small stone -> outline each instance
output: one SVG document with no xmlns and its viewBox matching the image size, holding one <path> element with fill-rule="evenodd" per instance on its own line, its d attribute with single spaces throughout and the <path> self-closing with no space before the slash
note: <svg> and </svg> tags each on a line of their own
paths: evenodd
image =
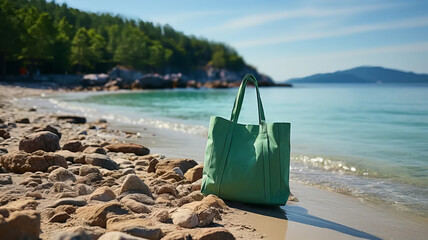
<svg viewBox="0 0 428 240">
<path fill-rule="evenodd" d="M 19 142 L 19 150 L 22 150 L 26 152 L 30 153 L 34 152 L 38 150 L 42 150 L 48 152 L 55 152 L 55 151 L 60 149 L 59 141 L 59 137 L 56 135 L 48 131 L 42 131 L 40 132 L 34 133 L 27 136 Z"/>
<path fill-rule="evenodd" d="M 70 214 L 74 214 L 77 208 L 76 206 L 66 205 L 62 205 L 60 206 L 59 206 L 54 209 L 54 213 L 66 212 L 66 213 Z"/>
<path fill-rule="evenodd" d="M 119 144 L 111 144 L 104 147 L 109 150 L 111 152 L 118 152 L 129 153 L 133 153 L 139 156 L 141 156 L 146 155 L 150 153 L 150 150 L 147 148 L 141 145 L 129 143 L 123 143 Z"/>
<path fill-rule="evenodd" d="M 79 171 L 79 175 L 81 176 L 85 176 L 91 173 L 96 173 L 101 174 L 99 169 L 96 167 L 89 165 L 84 165 L 80 167 Z"/>
<path fill-rule="evenodd" d="M 61 139 L 62 133 L 61 135 L 60 128 L 59 126 L 51 125 L 47 125 L 45 126 L 44 126 L 40 128 L 35 130 L 35 132 L 48 131 L 52 133 L 53 133 L 58 136 L 59 139 Z"/>
<path fill-rule="evenodd" d="M 159 162 L 159 160 L 155 158 L 155 159 L 150 160 L 149 165 L 147 171 L 148 172 L 155 172 L 156 170 L 156 166 Z"/>
<path fill-rule="evenodd" d="M 74 188 L 75 192 L 79 195 L 87 195 L 92 193 L 93 192 L 93 188 L 85 184 L 77 184 Z"/>
<path fill-rule="evenodd" d="M 99 204 L 91 206 L 82 207 L 77 209 L 75 216 L 84 220 L 85 223 L 91 226 L 97 226 L 105 228 L 106 227 L 107 219 L 111 218 L 111 216 L 116 215 L 124 215 L 130 213 L 125 209 L 123 209 L 119 203 L 102 203 L 104 204 Z"/>
<path fill-rule="evenodd" d="M 61 115 L 56 117 L 59 120 L 63 120 L 67 122 L 68 123 L 78 124 L 82 124 L 86 123 L 86 118 L 77 116 L 69 115 Z"/>
<path fill-rule="evenodd" d="M 0 185 L 6 185 L 14 183 L 12 181 L 12 179 L 10 175 L 4 175 L 0 174 Z"/>
<path fill-rule="evenodd" d="M 81 142 L 77 140 L 73 140 L 68 142 L 63 145 L 62 150 L 67 150 L 73 152 L 80 152 L 85 150 L 85 148 Z"/>
<path fill-rule="evenodd" d="M 138 213 L 150 213 L 151 211 L 147 206 L 142 203 L 136 201 L 132 199 L 122 199 L 121 202 L 122 204 L 133 212 Z"/>
<path fill-rule="evenodd" d="M 142 203 L 148 205 L 154 205 L 155 203 L 152 198 L 145 194 L 135 193 L 131 194 L 128 194 L 122 198 L 122 200 L 131 199 L 136 201 L 140 203 Z"/>
<path fill-rule="evenodd" d="M 59 167 L 51 172 L 48 177 L 49 179 L 50 180 L 54 182 L 61 182 L 70 181 L 75 182 L 76 180 L 76 178 L 74 174 L 66 169 L 61 167 Z"/>
<path fill-rule="evenodd" d="M 105 186 L 97 189 L 90 195 L 89 200 L 93 200 L 102 201 L 106 202 L 109 201 L 116 199 L 116 195 L 109 187 Z"/>
<path fill-rule="evenodd" d="M 154 227 L 154 223 L 150 221 L 152 220 L 139 218 L 129 219 L 129 217 L 117 217 L 115 218 L 111 218 L 107 220 L 107 228 L 106 226 L 107 231 L 115 231 L 124 232 L 132 235 L 138 237 L 155 240 L 162 238 L 162 231 L 159 227 Z"/>
<path fill-rule="evenodd" d="M 174 196 L 175 197 L 177 197 L 178 193 L 178 191 L 171 185 L 166 185 L 159 187 L 156 192 L 158 195 L 163 194 L 170 194 Z"/>
<path fill-rule="evenodd" d="M 198 165 L 188 170 L 184 176 L 188 181 L 194 182 L 202 178 L 203 170 L 203 165 Z"/>
<path fill-rule="evenodd" d="M 30 123 L 29 119 L 27 118 L 20 118 L 22 119 L 17 119 L 15 122 L 17 123 L 26 124 Z"/>
<path fill-rule="evenodd" d="M 67 221 L 70 217 L 70 216 L 67 212 L 63 211 L 65 212 L 61 212 L 57 213 L 49 219 L 49 222 L 56 222 L 63 223 Z"/>
<path fill-rule="evenodd" d="M 192 168 L 197 165 L 198 165 L 196 161 L 189 159 L 169 159 L 160 161 L 159 162 L 156 166 L 156 174 L 161 175 L 172 170 L 173 168 L 178 167 L 179 167 L 184 174 L 188 171 L 187 170 Z"/>
<path fill-rule="evenodd" d="M 198 240 L 235 240 L 235 237 L 225 228 L 221 227 L 217 227 L 215 228 L 211 228 L 205 229 L 199 232 L 193 239 Z"/>
<path fill-rule="evenodd" d="M 182 177 L 184 177 L 184 175 L 182 171 L 179 167 L 175 167 L 171 170 L 176 173 Z"/>
<path fill-rule="evenodd" d="M 197 216 L 192 210 L 184 208 L 185 209 L 180 209 L 182 208 L 178 209 L 172 214 L 172 219 L 173 223 L 181 227 L 188 228 L 193 228 L 197 226 L 199 222 L 199 220 Z"/>
<path fill-rule="evenodd" d="M 171 217 L 169 211 L 165 209 L 162 209 L 153 214 L 152 219 L 153 219 L 159 222 L 166 223 L 171 222 Z"/>
<path fill-rule="evenodd" d="M 13 211 L 28 210 L 36 210 L 36 209 L 39 204 L 38 202 L 33 199 L 18 199 L 18 200 L 10 202 L 4 206 L 3 207 Z"/>
<path fill-rule="evenodd" d="M 86 156 L 85 160 L 87 164 L 91 164 L 92 165 L 97 166 L 110 170 L 115 170 L 119 169 L 119 167 L 116 162 L 115 162 L 106 156 L 101 154 L 93 153 L 95 154 L 90 154 Z"/>
<path fill-rule="evenodd" d="M 190 233 L 184 232 L 177 232 L 175 231 L 168 234 L 164 237 L 163 236 L 162 240 L 192 240 Z"/>
<path fill-rule="evenodd" d="M 132 236 L 132 235 L 121 232 L 115 231 L 110 232 L 106 233 L 99 238 L 97 239 L 100 240 L 143 240 L 147 238 L 143 238 Z"/>
<path fill-rule="evenodd" d="M 9 132 L 3 129 L 0 129 L 0 137 L 4 139 L 7 139 L 11 137 Z"/>
<path fill-rule="evenodd" d="M 159 178 L 166 180 L 173 180 L 177 182 L 182 180 L 183 178 L 184 180 L 184 177 L 173 171 L 170 171 L 165 173 Z"/>
<path fill-rule="evenodd" d="M 85 200 L 84 199 L 72 198 L 63 198 L 54 202 L 52 206 L 50 206 L 54 208 L 63 205 L 69 205 L 81 207 L 79 206 L 85 206 L 87 204 Z"/>
<path fill-rule="evenodd" d="M 100 147 L 88 147 L 82 152 L 85 153 L 96 153 L 106 155 L 107 153 L 107 152 L 104 148 Z"/>
<path fill-rule="evenodd" d="M 126 192 L 133 193 L 140 193 L 145 194 L 149 196 L 153 196 L 149 188 L 138 176 L 133 174 L 128 174 L 130 175 L 127 175 L 119 191 L 119 195 Z"/>
<path fill-rule="evenodd" d="M 127 169 L 123 169 L 122 172 L 123 175 L 134 174 L 135 174 L 135 170 L 131 168 L 125 168 Z"/>
</svg>

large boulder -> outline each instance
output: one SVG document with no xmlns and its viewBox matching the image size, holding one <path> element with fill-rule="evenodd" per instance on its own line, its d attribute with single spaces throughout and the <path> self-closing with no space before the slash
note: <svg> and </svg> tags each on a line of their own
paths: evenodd
<svg viewBox="0 0 428 240">
<path fill-rule="evenodd" d="M 24 211 L 17 211 L 10 214 L 8 218 L 4 219 L 0 219 L 0 235 L 2 239 L 25 239 L 30 240 L 35 239 L 33 240 L 39 239 L 41 220 L 39 212 L 31 210 Z"/>
<path fill-rule="evenodd" d="M 16 152 L 12 152 L 4 155 L 0 157 L 0 162 L 3 167 L 7 170 L 11 172 L 18 173 L 45 171 L 52 166 L 59 166 L 64 168 L 68 167 L 67 163 L 64 157 L 57 154 L 48 152 L 40 151 L 33 152 L 32 154 L 21 151 Z"/>
<path fill-rule="evenodd" d="M 111 144 L 104 147 L 105 148 L 109 150 L 111 152 L 118 152 L 129 153 L 133 153 L 139 156 L 141 156 L 146 155 L 150 153 L 150 150 L 147 148 L 141 145 L 129 143 L 124 143 L 122 144 Z"/>
<path fill-rule="evenodd" d="M 55 152 L 55 151 L 60 149 L 59 141 L 59 137 L 55 134 L 51 132 L 47 131 L 40 131 L 42 132 L 37 132 L 29 135 L 27 136 L 19 142 L 19 150 L 22 150 L 26 152 L 30 153 L 34 152 L 38 150 L 42 150 L 48 152 Z"/>
<path fill-rule="evenodd" d="M 159 240 L 162 236 L 162 231 L 159 227 L 155 227 L 153 222 L 148 219 L 138 218 L 130 219 L 128 216 L 124 217 L 120 216 L 120 217 L 111 218 L 107 220 L 107 225 L 106 227 L 107 231 L 117 231 L 126 233 L 134 236 L 152 240 Z"/>
<path fill-rule="evenodd" d="M 168 159 L 164 160 L 161 160 L 156 166 L 156 173 L 159 175 L 172 171 L 175 167 L 179 167 L 183 174 L 184 174 L 190 169 L 198 165 L 196 161 L 189 159 Z"/>
<path fill-rule="evenodd" d="M 119 168 L 118 164 L 105 155 L 96 153 L 91 154 L 87 155 L 86 154 L 85 161 L 86 163 L 94 166 L 98 166 L 109 170 L 118 170 Z"/>
<path fill-rule="evenodd" d="M 128 174 L 122 184 L 121 188 L 119 190 L 119 195 L 123 194 L 124 193 L 141 193 L 150 196 L 152 196 L 152 194 L 149 187 L 145 184 L 143 180 L 140 179 L 137 175 L 133 174 Z"/>
</svg>

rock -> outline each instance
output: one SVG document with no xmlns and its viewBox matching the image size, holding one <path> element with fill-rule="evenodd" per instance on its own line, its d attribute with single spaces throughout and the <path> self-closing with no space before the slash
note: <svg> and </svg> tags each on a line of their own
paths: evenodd
<svg viewBox="0 0 428 240">
<path fill-rule="evenodd" d="M 11 137 L 9 132 L 3 129 L 0 129 L 0 137 L 4 139 L 7 139 Z"/>
<path fill-rule="evenodd" d="M 196 240 L 235 240 L 235 237 L 225 228 L 221 227 L 217 227 L 215 228 L 211 228 L 205 229 L 199 232 L 193 239 Z"/>
<path fill-rule="evenodd" d="M 202 178 L 203 169 L 203 165 L 198 165 L 190 169 L 185 173 L 184 177 L 189 181 L 194 182 Z"/>
<path fill-rule="evenodd" d="M 152 219 L 153 219 L 159 222 L 166 223 L 170 222 L 171 220 L 171 216 L 168 210 L 164 209 L 159 209 L 154 215 L 153 213 Z"/>
<path fill-rule="evenodd" d="M 44 126 L 35 130 L 35 132 L 48 131 L 58 136 L 59 139 L 61 139 L 62 133 L 61 135 L 60 128 L 59 126 L 49 125 L 45 125 L 47 126 Z"/>
<path fill-rule="evenodd" d="M 128 234 L 121 232 L 114 231 L 106 233 L 99 238 L 97 239 L 100 240 L 143 240 L 147 238 L 142 238 L 133 236 L 129 234 Z"/>
<path fill-rule="evenodd" d="M 77 179 L 76 183 L 90 185 L 96 184 L 104 179 L 100 173 L 90 173 L 86 175 L 78 179 Z"/>
<path fill-rule="evenodd" d="M 116 162 L 115 162 L 106 156 L 101 154 L 94 153 L 86 156 L 85 160 L 87 164 L 91 164 L 92 165 L 97 166 L 110 170 L 115 170 L 119 169 L 119 167 Z"/>
<path fill-rule="evenodd" d="M 6 185 L 14 183 L 12 181 L 12 179 L 10 175 L 6 175 L 0 174 L 0 185 Z"/>
<path fill-rule="evenodd" d="M 82 207 L 76 210 L 76 217 L 83 219 L 85 223 L 91 226 L 97 226 L 105 228 L 108 219 L 115 215 L 121 215 L 128 214 L 127 210 L 123 209 L 119 203 L 109 203 L 105 204 L 99 204 L 91 206 Z"/>
<path fill-rule="evenodd" d="M 30 123 L 29 119 L 27 118 L 20 118 L 22 119 L 18 119 L 14 122 L 19 123 L 26 124 Z"/>
<path fill-rule="evenodd" d="M 174 172 L 178 174 L 179 176 L 180 174 L 180 177 L 184 178 L 184 174 L 183 173 L 179 167 L 174 167 L 172 170 L 172 172 Z"/>
<path fill-rule="evenodd" d="M 291 193 L 290 194 L 288 198 L 288 201 L 297 202 L 299 202 L 298 198 L 296 197 Z"/>
<path fill-rule="evenodd" d="M 61 182 L 70 181 L 75 182 L 76 180 L 76 178 L 74 174 L 66 169 L 61 167 L 59 167 L 51 172 L 48 177 L 49 179 L 50 180 L 54 182 Z"/>
<path fill-rule="evenodd" d="M 172 171 L 174 167 L 179 167 L 181 171 L 185 174 L 186 173 L 188 169 L 192 168 L 198 165 L 196 161 L 189 159 L 168 159 L 170 160 L 165 160 L 159 161 L 159 162 L 156 166 L 156 173 L 159 175 Z"/>
<path fill-rule="evenodd" d="M 37 132 L 29 135 L 27 136 L 19 142 L 19 150 L 22 150 L 26 152 L 30 153 L 34 152 L 38 150 L 42 150 L 46 152 L 55 152 L 55 151 L 60 149 L 59 141 L 59 137 L 56 135 L 48 131 L 40 131 L 42 132 Z"/>
<path fill-rule="evenodd" d="M 63 223 L 67 221 L 70 217 L 70 216 L 67 212 L 63 211 L 65 212 L 61 212 L 57 213 L 50 218 L 49 221 L 50 222 L 54 222 Z"/>
<path fill-rule="evenodd" d="M 8 209 L 12 211 L 29 210 L 36 210 L 36 209 L 39 204 L 38 202 L 33 199 L 18 199 L 18 200 L 10 202 L 4 206 L 3 207 Z"/>
<path fill-rule="evenodd" d="M 109 201 L 116 199 L 116 195 L 109 187 L 105 186 L 97 189 L 90 195 L 89 200 L 93 200 L 102 201 L 106 202 Z"/>
<path fill-rule="evenodd" d="M 8 218 L 3 220 L 0 219 L 0 236 L 5 237 L 8 239 L 23 239 L 30 240 L 35 239 L 33 240 L 39 239 L 40 229 L 41 222 L 40 213 L 36 211 L 26 210 L 28 211 L 22 211 L 12 212 Z"/>
<path fill-rule="evenodd" d="M 147 166 L 149 165 L 149 161 L 147 160 L 137 160 L 135 161 L 134 162 L 134 166 Z"/>
<path fill-rule="evenodd" d="M 81 176 L 85 176 L 91 173 L 96 173 L 101 174 L 99 169 L 96 167 L 88 165 L 84 165 L 80 167 L 79 171 L 79 175 Z"/>
<path fill-rule="evenodd" d="M 152 196 L 152 194 L 149 188 L 138 176 L 133 174 L 128 174 L 130 175 L 127 175 L 119 191 L 119 195 L 126 192 L 133 193 L 140 193 L 145 194 L 149 196 Z"/>
<path fill-rule="evenodd" d="M 139 218 L 131 219 L 127 216 L 128 217 L 121 217 L 111 218 L 107 220 L 107 228 L 106 226 L 107 231 L 117 231 L 126 233 L 134 236 L 143 238 L 147 239 L 156 240 L 160 239 L 162 236 L 162 231 L 159 227 L 154 227 L 154 223 L 150 221 L 152 220 Z"/>
<path fill-rule="evenodd" d="M 79 195 L 87 195 L 92 193 L 93 192 L 93 188 L 85 184 L 77 184 L 74 188 L 75 192 Z"/>
<path fill-rule="evenodd" d="M 159 160 L 155 158 L 155 159 L 150 160 L 149 165 L 147 169 L 147 172 L 155 172 L 156 170 L 156 166 L 159 162 Z"/>
<path fill-rule="evenodd" d="M 178 193 L 178 191 L 171 185 L 164 185 L 160 187 L 159 187 L 156 192 L 156 194 L 160 195 L 161 194 L 170 194 L 174 196 L 175 197 L 177 197 Z"/>
<path fill-rule="evenodd" d="M 85 148 L 82 143 L 78 140 L 73 140 L 68 142 L 63 145 L 62 150 L 67 150 L 73 152 L 80 152 L 85 150 Z"/>
<path fill-rule="evenodd" d="M 198 226 L 199 221 L 198 217 L 191 209 L 183 208 L 178 208 L 172 215 L 172 219 L 173 223 L 181 227 L 188 228 L 192 228 Z"/>
<path fill-rule="evenodd" d="M 193 192 L 188 195 L 179 199 L 177 202 L 177 206 L 181 206 L 188 203 L 195 201 L 200 201 L 205 197 L 199 192 Z"/>
<path fill-rule="evenodd" d="M 66 150 L 59 150 L 61 151 L 56 151 L 55 154 L 59 155 L 64 157 L 66 161 L 68 161 L 72 163 L 85 163 L 85 155 L 79 152 L 73 152 Z"/>
<path fill-rule="evenodd" d="M 31 197 L 38 200 L 39 199 L 43 199 L 43 197 L 41 193 L 37 192 L 27 192 L 25 195 L 25 197 Z"/>
<path fill-rule="evenodd" d="M 185 178 L 181 175 L 173 171 L 171 171 L 164 173 L 160 178 L 164 180 L 169 180 L 173 179 L 173 180 L 178 182 L 179 181 Z"/>
<path fill-rule="evenodd" d="M 130 168 L 125 168 L 127 169 L 123 169 L 122 172 L 123 175 L 134 174 L 136 173 L 134 169 Z"/>
<path fill-rule="evenodd" d="M 54 213 L 58 213 L 65 212 L 69 214 L 74 214 L 77 208 L 76 206 L 66 205 L 62 205 L 60 206 L 59 206 L 54 209 Z"/>
<path fill-rule="evenodd" d="M 69 191 L 73 191 L 72 187 L 70 185 L 63 182 L 55 182 L 52 186 L 50 190 L 51 193 L 56 193 Z"/>
<path fill-rule="evenodd" d="M 111 144 L 104 147 L 109 150 L 111 152 L 118 152 L 129 153 L 133 153 L 139 156 L 141 156 L 146 155 L 150 153 L 150 150 L 147 148 L 141 145 L 129 143 L 125 143 L 121 144 Z"/>
<path fill-rule="evenodd" d="M 142 203 L 148 205 L 154 205 L 155 203 L 152 198 L 145 194 L 135 193 L 133 194 L 127 194 L 127 195 L 123 197 L 121 201 L 124 200 L 131 199 L 136 201 L 140 203 Z"/>
<path fill-rule="evenodd" d="M 77 231 L 70 231 L 57 233 L 54 237 L 53 240 L 90 240 L 94 239 L 90 234 L 82 229 L 83 230 Z"/>
<path fill-rule="evenodd" d="M 85 206 L 87 204 L 86 200 L 79 198 L 63 198 L 54 202 L 52 206 L 49 206 L 54 208 L 63 205 L 69 205 L 81 207 L 81 206 Z"/>
<path fill-rule="evenodd" d="M 147 206 L 142 203 L 136 201 L 132 199 L 122 199 L 121 202 L 123 205 L 133 212 L 138 213 L 150 213 L 151 211 Z"/>
<path fill-rule="evenodd" d="M 86 123 L 86 118 L 77 116 L 67 115 L 62 115 L 55 117 L 59 120 L 63 120 L 69 123 L 78 124 L 82 124 Z"/>
<path fill-rule="evenodd" d="M 192 238 L 190 234 L 186 232 L 177 232 L 175 231 L 168 234 L 164 237 L 163 236 L 162 240 L 192 240 Z"/>
<path fill-rule="evenodd" d="M 218 197 L 214 195 L 211 194 L 207 196 L 203 199 L 203 202 L 211 207 L 213 207 L 220 210 L 227 210 L 228 208 L 226 204 L 225 204 L 223 200 Z"/>
<path fill-rule="evenodd" d="M 107 153 L 107 152 L 104 148 L 100 147 L 88 147 L 82 152 L 85 153 L 96 153 L 106 155 Z"/>
</svg>

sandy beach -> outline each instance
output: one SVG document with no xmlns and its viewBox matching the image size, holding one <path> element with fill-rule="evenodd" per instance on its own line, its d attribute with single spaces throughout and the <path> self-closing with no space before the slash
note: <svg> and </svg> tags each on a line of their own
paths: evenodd
<svg viewBox="0 0 428 240">
<path fill-rule="evenodd" d="M 0 139 L 1 159 L 8 155 L 12 163 L 8 166 L 3 165 L 0 175 L 0 232 L 12 222 L 11 218 L 18 214 L 30 216 L 31 221 L 40 222 L 40 239 L 62 239 L 57 236 L 69 236 L 83 232 L 95 240 L 107 232 L 120 231 L 152 239 L 192 239 L 277 239 L 425 239 L 428 234 L 428 219 L 410 215 L 369 203 L 362 202 L 358 199 L 330 191 L 291 182 L 291 191 L 295 197 L 290 199 L 286 206 L 273 208 L 223 201 L 213 196 L 205 197 L 199 193 L 201 180 L 198 171 L 203 161 L 200 157 L 204 150 L 205 143 L 198 138 L 189 137 L 187 142 L 182 142 L 183 137 L 166 130 L 147 129 L 135 131 L 132 127 L 116 125 L 100 120 L 79 124 L 67 119 L 61 120 L 57 113 L 42 112 L 22 103 L 19 98 L 51 94 L 51 90 L 6 86 L 0 86 L 0 118 L 4 136 Z M 20 172 L 18 164 L 13 165 L 21 140 L 36 132 L 43 133 L 58 131 L 61 135 L 59 142 L 60 149 L 54 149 L 53 153 L 42 152 L 37 154 L 45 157 L 54 154 L 67 161 L 66 165 L 54 164 L 43 171 Z M 126 191 L 127 182 L 137 181 L 142 187 L 137 194 Z M 96 156 L 115 167 L 109 167 L 89 161 Z M 13 230 L 24 232 L 38 231 L 21 226 Z M 149 148 L 151 154 L 142 154 L 138 151 Z M 92 174 L 82 174 L 82 169 L 88 169 Z M 72 144 L 85 147 L 73 150 Z M 119 149 L 118 144 L 127 145 L 128 148 Z M 139 144 L 131 151 L 130 143 Z M 103 212 L 105 216 L 98 216 L 96 212 Z M 37 153 L 26 153 L 27 158 Z M 106 210 L 105 205 L 115 210 Z M 136 175 L 140 180 L 132 179 Z M 151 197 L 143 199 L 142 195 Z M 136 194 L 140 196 L 129 197 Z"/>
</svg>

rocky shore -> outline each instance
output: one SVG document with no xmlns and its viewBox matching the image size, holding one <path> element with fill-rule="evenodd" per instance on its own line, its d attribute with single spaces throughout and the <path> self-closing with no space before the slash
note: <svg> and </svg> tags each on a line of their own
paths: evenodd
<svg viewBox="0 0 428 240">
<path fill-rule="evenodd" d="M 246 212 L 227 206 L 224 201 L 214 195 L 204 196 L 200 192 L 203 165 L 199 164 L 191 159 L 170 159 L 141 145 L 131 143 L 133 139 L 139 138 L 139 134 L 110 129 L 108 121 L 101 119 L 88 123 L 84 117 L 63 115 L 48 115 L 37 112 L 34 108 L 26 109 L 12 101 L 11 90 L 17 93 L 24 90 L 0 87 L 2 91 L 0 95 L 0 236 L 4 239 L 193 239 L 255 239 L 265 237 L 251 226 L 242 223 L 239 219 L 245 217 Z M 41 90 L 32 90 L 39 94 Z"/>
<path fill-rule="evenodd" d="M 209 67 L 205 69 L 199 69 L 187 74 L 178 73 L 172 74 L 165 74 L 145 73 L 120 66 L 112 68 L 108 73 L 77 75 L 69 75 L 57 74 L 33 76 L 33 80 L 23 76 L 7 77 L 5 83 L 9 82 L 15 85 L 19 82 L 26 86 L 35 85 L 53 89 L 63 89 L 77 91 L 113 91 L 121 89 L 133 90 L 148 89 L 163 89 L 186 88 L 192 88 L 196 89 L 203 88 L 226 88 L 239 87 L 243 76 L 248 73 L 252 73 L 258 80 L 259 87 L 292 87 L 292 84 L 280 83 L 276 83 L 269 77 L 252 68 L 247 67 L 239 71 L 234 71 Z"/>
</svg>

